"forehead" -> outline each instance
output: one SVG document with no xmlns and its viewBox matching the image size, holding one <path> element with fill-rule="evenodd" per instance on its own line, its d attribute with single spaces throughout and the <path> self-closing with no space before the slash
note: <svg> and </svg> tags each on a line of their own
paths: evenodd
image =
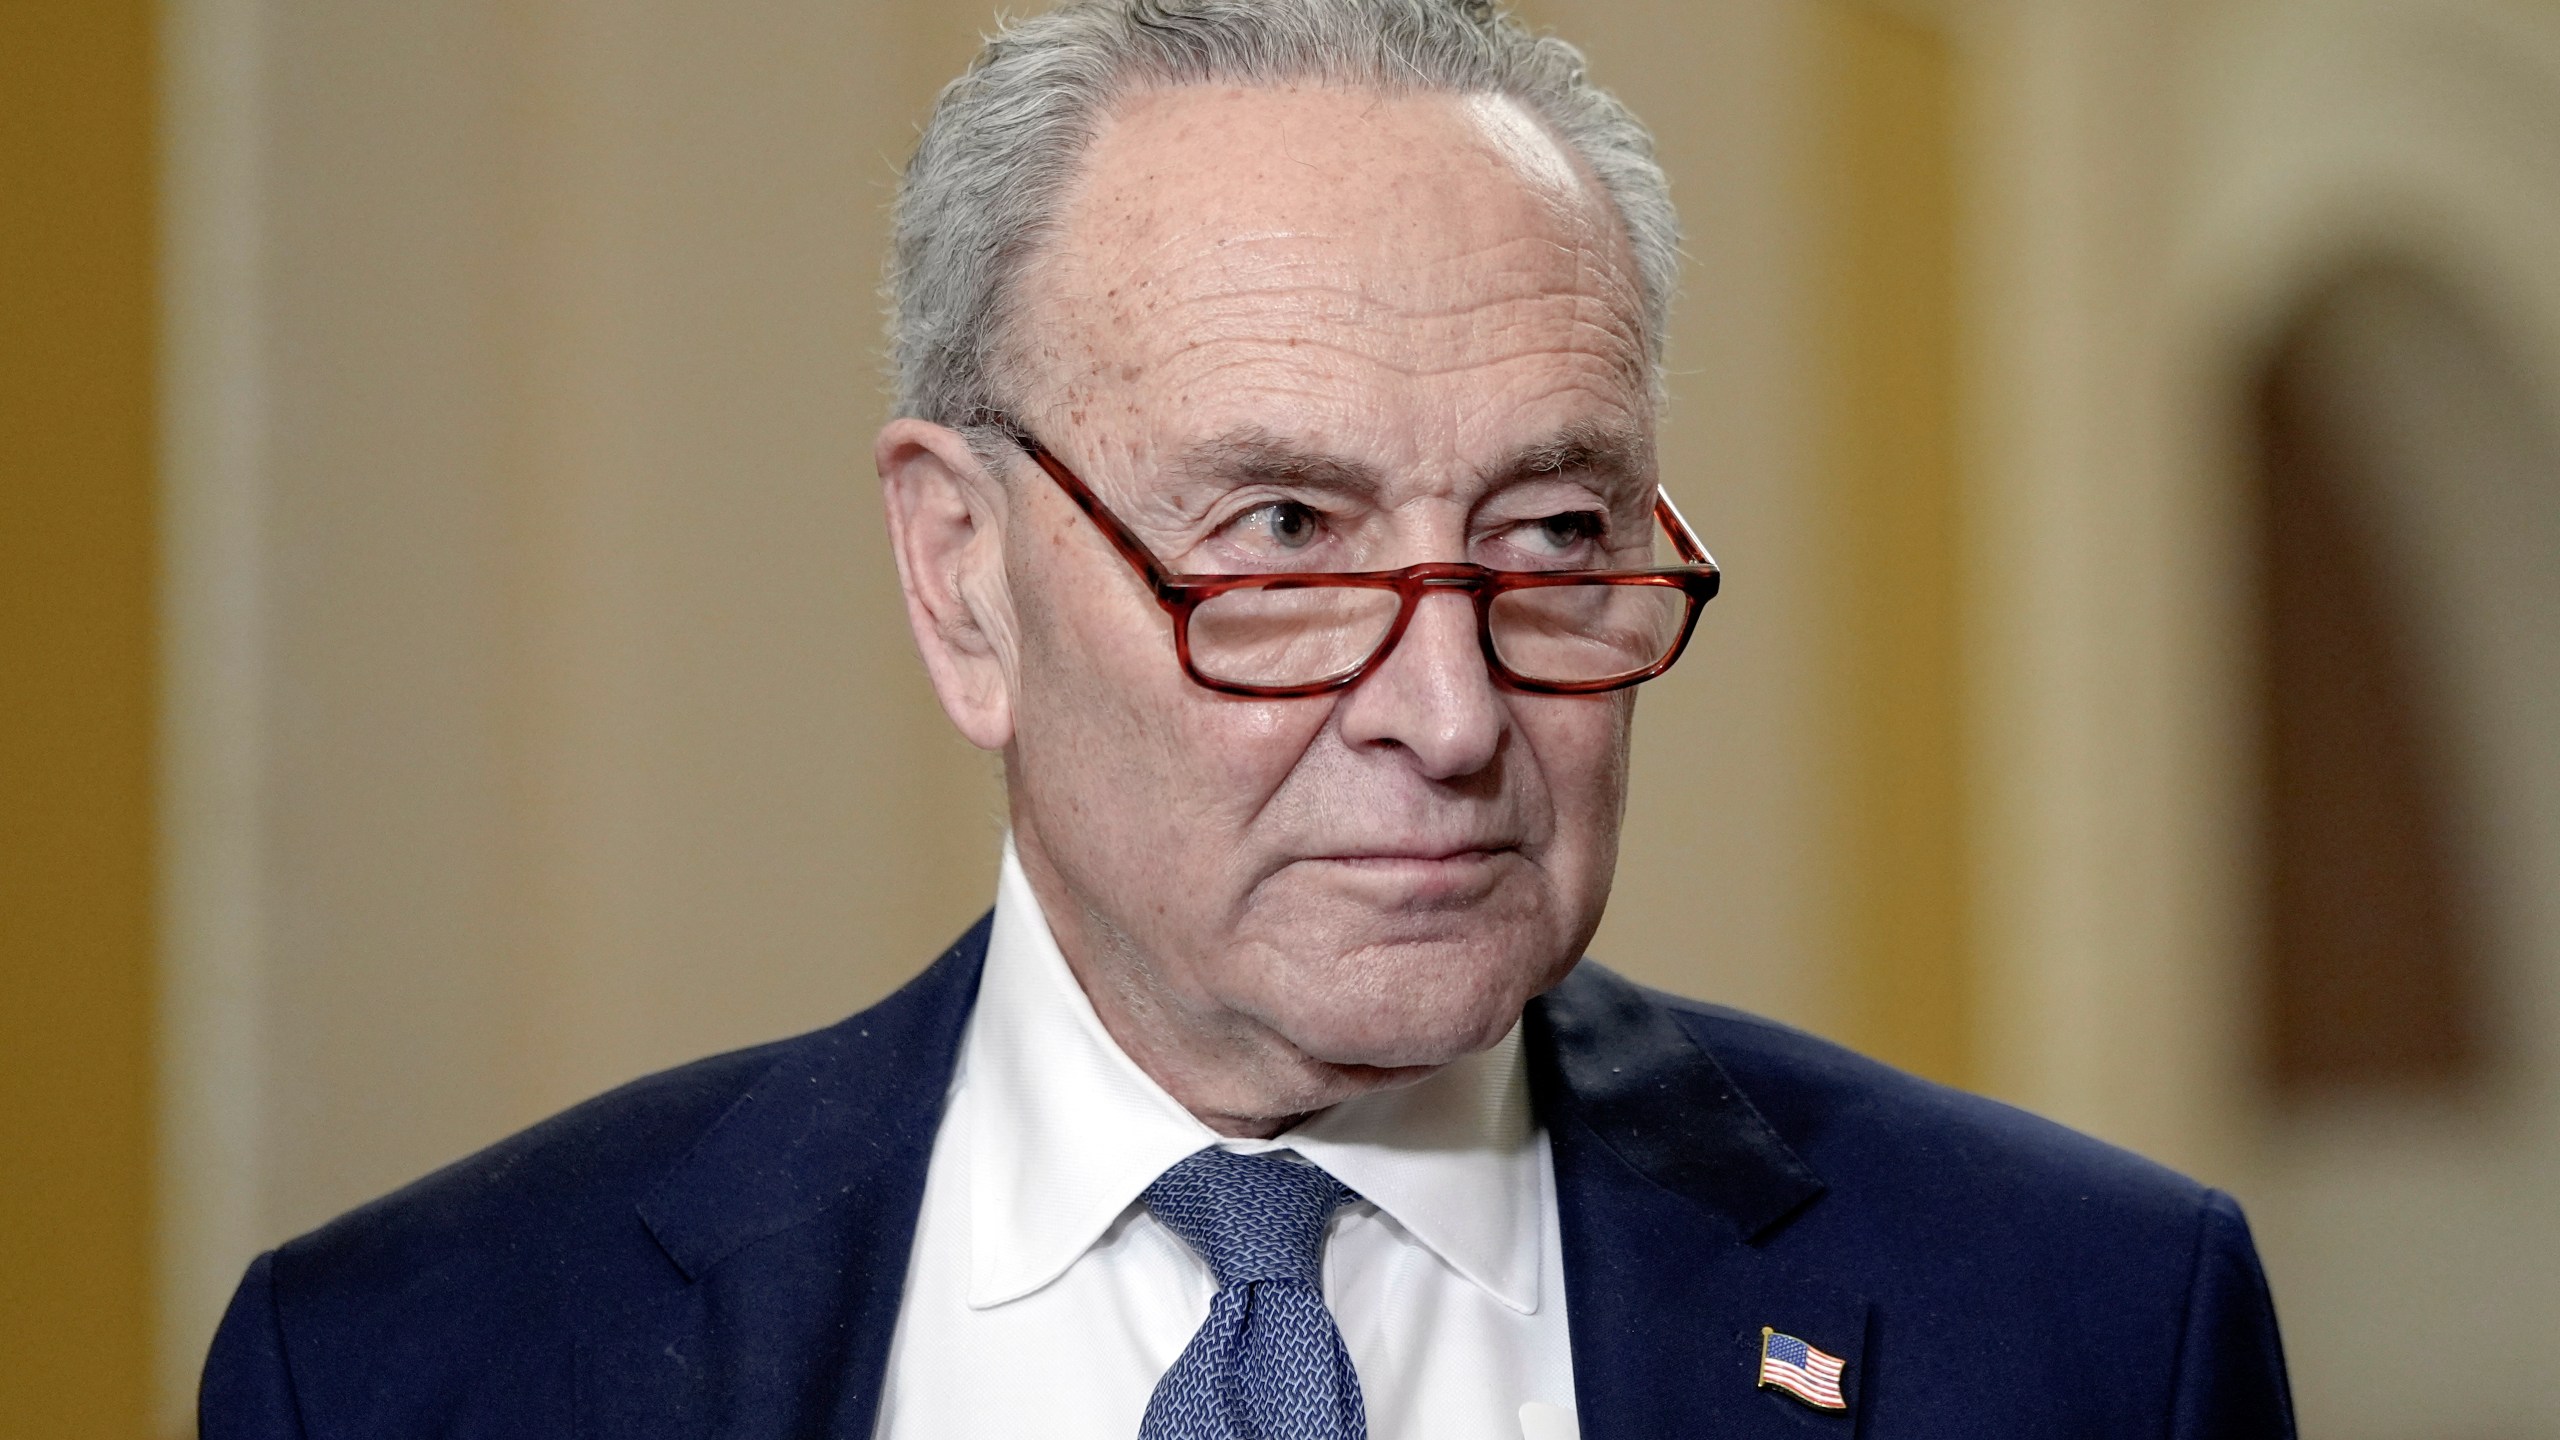
<svg viewBox="0 0 2560 1440">
<path fill-rule="evenodd" d="M 1380 95 L 1332 89 L 1196 89 L 1143 93 L 1119 104 L 1095 138 L 1051 244 L 1023 277 L 1024 352 L 1076 422 L 1188 440 L 1236 425 L 1287 431 L 1296 421 L 1413 437 L 1502 416 L 1516 426 L 1629 420 L 1644 402 L 1645 350 L 1633 256 L 1606 200 L 1563 148 L 1516 103 L 1494 97 Z"/>
</svg>

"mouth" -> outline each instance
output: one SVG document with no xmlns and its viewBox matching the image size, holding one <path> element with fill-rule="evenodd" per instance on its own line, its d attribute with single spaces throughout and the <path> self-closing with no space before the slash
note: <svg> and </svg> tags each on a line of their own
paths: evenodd
<svg viewBox="0 0 2560 1440">
<path fill-rule="evenodd" d="M 1469 903 L 1488 895 L 1509 863 L 1519 858 L 1519 845 L 1510 843 L 1367 847 L 1308 857 L 1300 862 L 1377 901 L 1395 905 L 1431 906 Z"/>
<path fill-rule="evenodd" d="M 1517 852 L 1517 844 L 1489 843 L 1439 846 L 1427 845 L 1348 849 L 1340 852 L 1307 857 L 1316 861 L 1354 865 L 1434 864 L 1448 862 L 1475 862 Z"/>
</svg>

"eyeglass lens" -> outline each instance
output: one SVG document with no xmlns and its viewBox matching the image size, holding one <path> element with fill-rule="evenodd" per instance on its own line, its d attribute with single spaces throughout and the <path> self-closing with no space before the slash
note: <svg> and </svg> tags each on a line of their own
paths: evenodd
<svg viewBox="0 0 2560 1440">
<path fill-rule="evenodd" d="M 1679 641 L 1690 603 L 1684 590 L 1660 585 L 1586 583 L 1534 587 L 1499 592 L 1491 602 L 1488 619 L 1495 650 L 1505 666 L 1525 679 L 1572 685 L 1604 680 L 1647 670 L 1664 659 Z"/>
<path fill-rule="evenodd" d="M 1204 677 L 1221 683 L 1277 688 L 1319 684 L 1349 674 L 1368 662 L 1393 627 L 1401 600 L 1393 589 L 1332 585 L 1237 589 L 1202 600 L 1191 612 L 1188 635 L 1192 664 Z M 1659 663 L 1679 641 L 1689 602 L 1684 591 L 1670 586 L 1595 582 L 1551 585 L 1501 591 L 1491 602 L 1487 615 L 1496 654 L 1508 669 L 1525 680 L 1558 684 L 1587 684 L 1642 672 Z"/>
<path fill-rule="evenodd" d="M 1206 677 L 1227 683 L 1279 688 L 1325 682 L 1359 669 L 1384 641 L 1397 616 L 1400 600 L 1395 590 L 1349 586 L 1320 586 L 1301 588 L 1255 588 L 1226 592 L 1203 601 L 1190 613 L 1189 642 L 1193 665 Z"/>
</svg>

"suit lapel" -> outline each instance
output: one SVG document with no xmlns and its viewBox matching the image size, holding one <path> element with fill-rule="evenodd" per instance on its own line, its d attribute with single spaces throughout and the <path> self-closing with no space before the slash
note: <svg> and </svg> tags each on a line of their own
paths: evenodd
<svg viewBox="0 0 2560 1440">
<path fill-rule="evenodd" d="M 581 1348 L 578 1379 L 582 1433 L 597 1436 L 868 1437 L 872 1432 L 934 1137 L 983 965 L 989 922 L 984 918 L 919 978 L 874 1008 L 790 1047 L 639 1206 L 639 1218 L 673 1264 L 668 1282 L 645 1300 L 607 1318 Z"/>
<path fill-rule="evenodd" d="M 1695 1043 L 1668 1010 L 1622 979 L 1587 961 L 1563 984 L 1531 1006 L 1527 1019 L 1533 1093 L 1553 1146 L 1580 1430 L 1583 1440 L 1637 1440 L 1670 1435 L 1748 1437 L 1853 1436 L 1860 1407 L 1867 1310 L 1863 1296 L 1780 1255 L 1774 1238 L 1823 1192 L 1823 1182 L 1782 1141 L 1710 1053 Z M 1776 1327 L 1843 1359 L 1846 1412 L 1820 1411 L 1757 1383 L 1763 1326 Z"/>
<path fill-rule="evenodd" d="M 983 919 L 917 980 L 873 1009 L 788 1048 L 639 1207 L 639 1217 L 671 1263 L 664 1285 L 604 1318 L 581 1342 L 578 1363 L 580 1434 L 619 1437 L 868 1437 L 873 1429 L 933 1140 L 983 965 L 989 923 Z M 1852 1437 L 1860 1407 L 1867 1306 L 1863 1296 L 1775 1253 L 1774 1239 L 1823 1186 L 1664 1007 L 1589 961 L 1527 1014 L 1533 1094 L 1553 1144 L 1581 1435 L 1587 1440 L 1646 1440 L 1665 1435 Z M 1847 1413 L 1820 1412 L 1755 1384 L 1764 1324 L 1844 1358 Z"/>
</svg>

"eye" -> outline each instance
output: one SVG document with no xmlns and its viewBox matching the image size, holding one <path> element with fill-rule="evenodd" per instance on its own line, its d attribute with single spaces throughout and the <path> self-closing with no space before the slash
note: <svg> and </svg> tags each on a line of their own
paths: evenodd
<svg viewBox="0 0 2560 1440">
<path fill-rule="evenodd" d="M 1594 511 L 1570 511 L 1547 516 L 1526 522 L 1520 527 L 1522 538 L 1533 546 L 1552 554 L 1565 554 L 1579 547 L 1597 542 L 1605 532 L 1605 517 Z"/>
<path fill-rule="evenodd" d="M 1320 533 L 1321 517 L 1313 508 L 1302 503 L 1286 500 L 1263 503 L 1237 517 L 1231 526 L 1241 539 L 1287 551 L 1301 550 L 1315 541 Z"/>
</svg>

